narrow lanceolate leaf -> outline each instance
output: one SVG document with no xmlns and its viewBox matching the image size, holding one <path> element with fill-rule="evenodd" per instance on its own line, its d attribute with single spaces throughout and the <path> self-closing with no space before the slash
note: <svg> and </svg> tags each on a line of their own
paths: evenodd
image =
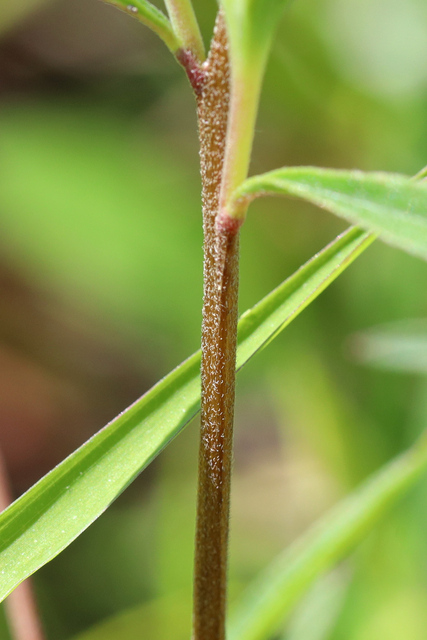
<svg viewBox="0 0 427 640">
<path fill-rule="evenodd" d="M 4 598 L 20 582 L 54 557 L 88 527 L 196 414 L 199 408 L 200 396 L 200 352 L 183 363 L 52 471 L 0 515 L 0 599 Z M 238 368 L 242 367 L 254 353 L 263 347 L 294 318 L 370 244 L 372 237 L 357 229 L 351 229 L 336 240 L 242 317 L 239 326 Z"/>
<path fill-rule="evenodd" d="M 174 31 L 172 26 L 165 14 L 147 0 L 133 0 L 129 1 L 123 0 L 103 0 L 105 3 L 110 4 L 129 14 L 148 27 L 158 35 L 164 42 L 169 49 L 175 54 L 181 48 L 182 44 L 179 38 Z"/>
<path fill-rule="evenodd" d="M 330 640 L 332 634 L 345 603 L 351 583 L 352 576 L 350 571 L 343 567 L 330 572 L 318 579 L 298 607 L 297 611 L 292 614 L 292 618 L 289 623 L 284 625 L 284 631 L 279 640 Z"/>
<path fill-rule="evenodd" d="M 228 200 L 232 192 L 247 178 L 263 77 L 275 29 L 282 13 L 289 0 L 220 0 L 226 22 L 229 45 L 231 74 L 230 91 L 230 102 L 226 144 L 220 202 L 222 207 Z"/>
<path fill-rule="evenodd" d="M 332 567 L 354 548 L 404 492 L 427 470 L 427 439 L 425 435 L 413 448 L 384 467 L 372 477 L 360 488 L 343 501 L 318 524 L 274 561 L 271 565 L 252 586 L 235 613 L 227 636 L 228 640 L 269 640 L 284 623 L 295 605 L 319 575 Z"/>
<path fill-rule="evenodd" d="M 308 167 L 295 167 L 275 170 L 265 174 L 248 179 L 235 191 L 227 209 L 228 214 L 234 217 L 244 216 L 248 202 L 262 195 L 278 195 L 293 196 L 306 200 L 378 235 L 386 242 L 427 260 L 427 185 L 424 181 L 419 182 L 401 175 L 381 173 L 365 173 L 358 171 L 331 170 Z"/>
<path fill-rule="evenodd" d="M 354 359 L 362 363 L 376 368 L 406 373 L 427 374 L 427 322 L 424 318 L 416 320 L 405 320 L 375 327 L 353 335 L 349 341 L 349 348 Z"/>
<path fill-rule="evenodd" d="M 373 242 L 374 237 L 365 233 L 359 229 L 353 228 L 344 233 L 304 265 L 282 284 L 251 309 L 242 314 L 238 327 L 238 344 L 236 368 L 239 370 L 258 351 L 271 341 L 304 309 L 368 246 Z"/>
<path fill-rule="evenodd" d="M 244 66 L 246 61 L 257 64 L 258 59 L 265 62 L 274 33 L 276 27 L 284 8 L 290 0 L 222 0 L 221 4 L 224 10 L 228 30 L 231 49 L 231 57 L 233 65 Z"/>
<path fill-rule="evenodd" d="M 287 0 L 221 0 L 227 27 L 230 56 L 231 79 L 230 86 L 230 102 L 226 144 L 220 201 L 222 206 L 228 201 L 232 192 L 247 178 L 260 95 L 265 68 L 275 29 Z"/>
</svg>

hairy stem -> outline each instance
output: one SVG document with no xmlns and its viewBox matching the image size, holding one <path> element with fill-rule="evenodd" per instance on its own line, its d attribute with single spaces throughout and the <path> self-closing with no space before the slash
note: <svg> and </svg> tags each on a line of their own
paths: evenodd
<svg viewBox="0 0 427 640">
<path fill-rule="evenodd" d="M 238 251 L 239 241 L 237 229 L 217 228 L 215 222 L 218 211 L 223 167 L 229 103 L 229 70 L 227 38 L 223 17 L 219 14 L 206 69 L 204 85 L 198 101 L 204 224 L 204 296 L 202 338 L 202 401 L 196 538 L 193 640 L 225 640 L 225 628 L 227 555 L 234 404 L 238 282 Z"/>
<path fill-rule="evenodd" d="M 18 586 L 7 598 L 4 603 L 7 620 L 10 632 L 13 640 L 44 640 L 44 636 L 30 579 L 27 579 Z M 4 510 L 13 501 L 9 484 L 9 480 L 2 454 L 0 453 L 0 512 Z"/>
</svg>

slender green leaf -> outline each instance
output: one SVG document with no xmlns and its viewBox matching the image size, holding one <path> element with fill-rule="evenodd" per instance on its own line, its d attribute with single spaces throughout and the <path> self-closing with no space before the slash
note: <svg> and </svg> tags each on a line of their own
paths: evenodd
<svg viewBox="0 0 427 640">
<path fill-rule="evenodd" d="M 230 101 L 227 136 L 224 163 L 224 175 L 228 177 L 224 182 L 220 197 L 221 203 L 228 201 L 234 191 L 247 177 L 263 78 L 274 31 L 284 6 L 288 0 L 222 0 L 227 28 L 229 43 L 231 67 Z"/>
<path fill-rule="evenodd" d="M 289 0 L 222 0 L 229 33 L 231 52 L 232 65 L 246 66 L 246 62 L 256 63 L 261 59 L 265 63 L 274 32 L 283 10 Z"/>
<path fill-rule="evenodd" d="M 132 16 L 155 32 L 164 42 L 169 49 L 174 53 L 179 49 L 182 45 L 170 22 L 163 12 L 147 0 L 115 0 L 103 0 L 105 3 L 110 4 L 127 13 Z"/>
<path fill-rule="evenodd" d="M 263 348 L 270 342 L 304 309 L 368 246 L 373 242 L 374 238 L 354 227 L 344 233 L 304 265 L 287 280 L 255 306 L 243 314 L 239 320 L 237 360 L 236 366 L 238 371 L 257 351 Z"/>
<path fill-rule="evenodd" d="M 0 517 L 0 597 L 4 598 L 20 582 L 54 557 L 88 527 L 198 412 L 200 400 L 200 351 L 192 356 L 47 475 L 5 511 Z M 242 367 L 256 351 L 260 350 L 290 322 L 372 242 L 372 237 L 357 229 L 351 229 L 338 238 L 241 318 L 239 326 L 238 368 Z"/>
<path fill-rule="evenodd" d="M 425 167 L 424 167 L 415 175 L 413 179 L 416 180 L 425 180 L 427 177 L 427 166 Z"/>
<path fill-rule="evenodd" d="M 328 170 L 310 167 L 295 167 L 275 170 L 265 174 L 248 179 L 235 192 L 229 209 L 230 215 L 240 216 L 250 200 L 262 195 L 283 195 L 294 196 L 308 201 L 377 234 L 386 242 L 427 260 L 427 186 L 425 182 L 419 182 L 401 175 L 381 173 L 366 173 L 355 171 Z"/>
<path fill-rule="evenodd" d="M 410 373 L 427 374 L 427 321 L 423 319 L 417 320 L 405 320 L 372 328 L 354 335 L 349 342 L 351 353 L 356 360 L 373 367 L 381 369 Z"/>
<path fill-rule="evenodd" d="M 354 548 L 404 492 L 411 487 L 427 468 L 427 438 L 425 435 L 414 447 L 385 466 L 356 491 L 344 500 L 319 523 L 274 561 L 251 587 L 236 611 L 231 621 L 228 640 L 268 640 L 287 618 L 295 605 L 318 576 L 333 566 Z"/>
<path fill-rule="evenodd" d="M 343 607 L 351 581 L 347 571 L 337 569 L 319 579 L 304 599 L 293 616 L 280 640 L 329 640 Z"/>
</svg>

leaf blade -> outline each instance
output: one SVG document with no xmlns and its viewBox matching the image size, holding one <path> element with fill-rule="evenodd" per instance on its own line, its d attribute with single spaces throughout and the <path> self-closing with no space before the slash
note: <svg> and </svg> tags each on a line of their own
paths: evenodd
<svg viewBox="0 0 427 640">
<path fill-rule="evenodd" d="M 279 195 L 292 196 L 303 199 L 329 211 L 334 214 L 377 234 L 386 242 L 424 259 L 427 259 L 427 185 L 423 182 L 417 182 L 403 175 L 382 173 L 365 173 L 358 171 L 352 171 L 321 169 L 313 167 L 293 167 L 279 169 L 247 180 L 237 189 L 230 204 L 230 215 L 238 211 L 240 205 L 262 195 Z"/>
<path fill-rule="evenodd" d="M 157 7 L 147 0 L 134 0 L 130 3 L 126 0 L 103 0 L 106 4 L 110 4 L 127 13 L 152 30 L 162 39 L 171 52 L 175 54 L 182 44 L 171 23 L 162 11 L 160 11 Z"/>
<path fill-rule="evenodd" d="M 6 597 L 19 583 L 57 555 L 91 524 L 168 443 L 196 414 L 200 405 L 200 352 L 197 352 L 171 373 L 42 479 L 0 515 L 0 599 Z M 287 324 L 372 242 L 373 237 L 357 229 L 350 229 L 309 262 L 304 268 L 292 276 L 245 315 L 240 323 L 238 366 L 243 366 L 255 351 L 261 349 Z M 279 312 L 271 318 L 272 305 Z M 294 297 L 291 305 L 286 304 L 290 295 Z M 318 277 L 316 265 L 321 269 L 322 277 Z M 251 340 L 256 332 L 257 340 Z"/>
<path fill-rule="evenodd" d="M 349 353 L 356 362 L 375 368 L 387 371 L 422 375 L 427 373 L 427 323 L 425 319 L 408 319 L 377 326 L 355 334 L 348 340 Z"/>
<path fill-rule="evenodd" d="M 231 57 L 233 66 L 246 66 L 246 63 L 257 64 L 257 60 L 261 60 L 261 66 L 265 64 L 274 32 L 283 10 L 290 0 L 221 0 L 227 23 L 231 48 Z"/>
<path fill-rule="evenodd" d="M 293 607 L 304 594 L 317 577 L 333 566 L 349 552 L 377 522 L 406 490 L 411 487 L 427 468 L 427 438 L 425 434 L 413 447 L 383 467 L 358 489 L 340 503 L 325 517 L 273 562 L 251 586 L 231 620 L 227 640 L 268 640 L 287 618 Z"/>
<path fill-rule="evenodd" d="M 357 228 L 353 228 L 340 235 L 320 252 L 301 267 L 283 284 L 279 286 L 254 307 L 243 314 L 239 321 L 238 347 L 236 367 L 238 371 L 255 353 L 269 344 L 295 317 L 295 312 L 300 313 L 329 285 L 331 276 L 335 278 L 359 255 L 373 242 L 375 236 L 369 235 Z M 277 321 L 274 330 L 270 325 L 270 331 L 263 335 L 263 330 L 269 319 Z M 307 282 L 311 282 L 311 287 L 307 287 L 304 295 L 299 295 Z"/>
</svg>

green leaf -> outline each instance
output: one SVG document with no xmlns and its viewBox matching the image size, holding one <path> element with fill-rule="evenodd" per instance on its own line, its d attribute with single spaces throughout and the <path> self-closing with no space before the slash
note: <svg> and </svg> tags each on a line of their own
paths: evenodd
<svg viewBox="0 0 427 640">
<path fill-rule="evenodd" d="M 319 579 L 314 586 L 305 597 L 298 609 L 293 616 L 280 640 L 329 640 L 339 617 L 349 590 L 350 582 L 348 571 L 337 569 Z"/>
<path fill-rule="evenodd" d="M 240 66 L 248 62 L 254 63 L 258 60 L 262 60 L 264 65 L 266 60 L 275 29 L 285 6 L 289 0 L 222 0 L 230 41 L 232 64 Z"/>
<path fill-rule="evenodd" d="M 121 612 L 96 624 L 72 640 L 141 640 L 141 638 L 149 640 L 188 640 L 188 624 L 191 619 L 191 607 L 188 598 L 183 593 L 173 593 Z"/>
<path fill-rule="evenodd" d="M 246 180 L 235 192 L 228 208 L 229 216 L 238 217 L 243 216 L 249 202 L 260 195 L 281 195 L 294 196 L 308 201 L 368 230 L 377 234 L 386 242 L 427 260 L 427 185 L 401 175 L 381 173 L 365 173 L 358 171 L 331 170 L 308 167 L 295 167 L 275 170 Z"/>
<path fill-rule="evenodd" d="M 200 401 L 200 351 L 178 367 L 69 457 L 43 478 L 4 512 L 0 517 L 0 594 L 1 600 L 24 579 L 57 555 L 96 519 L 126 487 L 161 451 L 198 412 Z M 372 237 L 357 229 L 349 229 L 242 317 L 239 324 L 238 368 L 242 367 L 254 353 L 265 346 L 351 263 L 372 241 Z"/>
<path fill-rule="evenodd" d="M 250 588 L 232 618 L 227 640 L 268 640 L 288 617 L 293 608 L 317 577 L 337 563 L 356 546 L 404 492 L 414 484 L 427 467 L 427 439 L 425 435 L 414 447 L 385 466 L 356 491 L 345 499 L 320 522 L 275 560 Z"/>
<path fill-rule="evenodd" d="M 148 27 L 158 35 L 164 42 L 173 54 L 180 48 L 181 43 L 170 22 L 163 12 L 161 11 L 147 0 L 131 0 L 130 2 L 126 0 L 104 0 L 105 3 L 110 4 L 127 13 Z"/>
<path fill-rule="evenodd" d="M 223 172 L 224 178 L 220 198 L 221 206 L 228 201 L 233 191 L 247 178 L 261 88 L 266 64 L 275 28 L 284 6 L 288 0 L 222 0 L 229 42 L 231 68 L 230 99 L 227 136 Z"/>
<path fill-rule="evenodd" d="M 420 319 L 418 320 L 405 320 L 380 326 L 358 333 L 351 337 L 349 345 L 352 354 L 357 361 L 376 368 L 407 373 L 427 374 L 427 320 Z"/>
<path fill-rule="evenodd" d="M 373 242 L 374 237 L 367 234 L 356 228 L 352 228 L 344 233 L 304 265 L 282 284 L 251 309 L 242 314 L 238 327 L 238 344 L 236 368 L 240 370 L 252 356 L 268 344 L 304 309 L 368 246 Z"/>
</svg>

